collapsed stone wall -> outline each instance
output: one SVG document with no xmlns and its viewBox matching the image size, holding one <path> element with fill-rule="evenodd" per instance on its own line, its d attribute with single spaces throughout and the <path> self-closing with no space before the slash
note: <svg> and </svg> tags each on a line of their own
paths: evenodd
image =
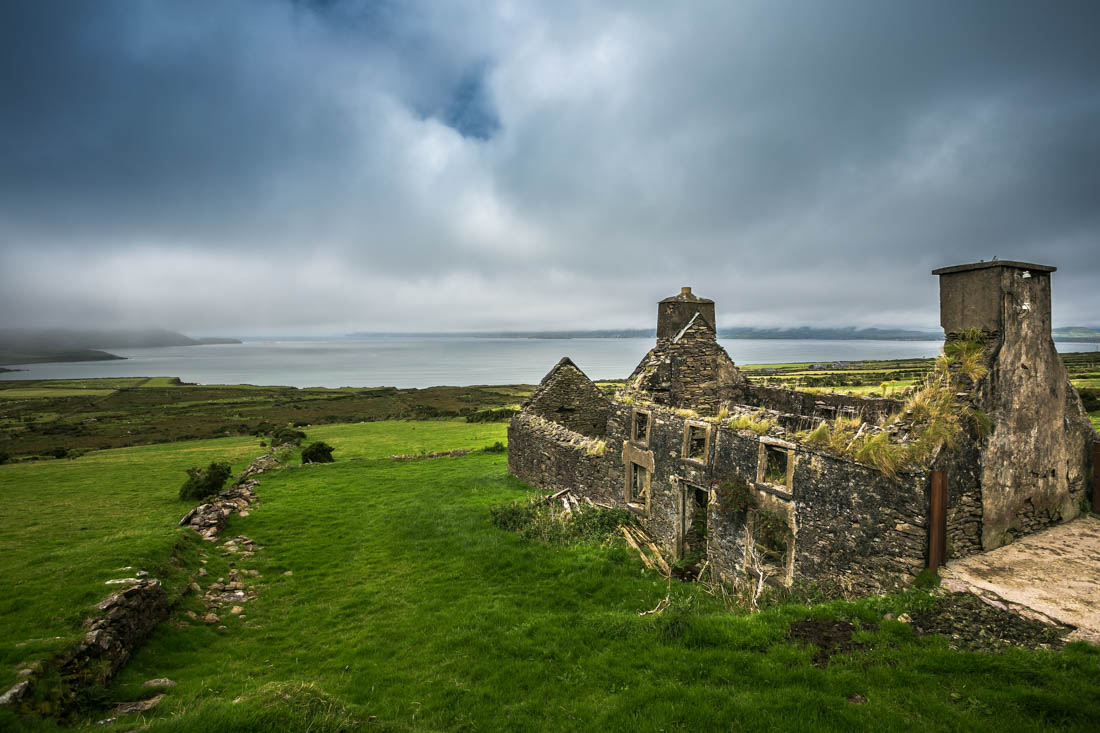
<svg viewBox="0 0 1100 733">
<path fill-rule="evenodd" d="M 762 385 L 749 385 L 746 390 L 744 403 L 750 406 L 761 407 L 789 414 L 813 416 L 818 413 L 829 414 L 835 411 L 850 410 L 867 422 L 873 422 L 902 410 L 903 402 L 886 398 L 860 397 L 827 393 L 816 394 Z M 832 409 L 827 413 L 823 413 L 819 410 L 820 404 Z"/>
<path fill-rule="evenodd" d="M 78 689 L 93 685 L 104 685 L 111 681 L 130 659 L 191 586 L 185 586 L 169 592 L 157 578 L 141 577 L 143 571 L 136 577 L 113 580 L 108 583 L 125 583 L 126 587 L 109 595 L 94 607 L 98 614 L 85 620 L 86 633 L 79 644 L 32 668 L 33 673 L 0 696 L 0 705 L 25 706 L 35 687 L 45 675 L 57 675 L 62 685 L 54 691 L 58 696 L 56 713 L 63 713 L 72 705 Z M 275 454 L 280 447 L 272 446 L 268 453 L 255 459 L 239 476 L 234 485 L 218 493 L 212 501 L 195 507 L 180 520 L 179 526 L 190 526 L 206 541 L 214 541 L 223 528 L 229 515 L 235 513 L 245 514 L 256 498 L 252 489 L 259 483 L 254 477 L 260 473 L 281 466 Z"/>
</svg>

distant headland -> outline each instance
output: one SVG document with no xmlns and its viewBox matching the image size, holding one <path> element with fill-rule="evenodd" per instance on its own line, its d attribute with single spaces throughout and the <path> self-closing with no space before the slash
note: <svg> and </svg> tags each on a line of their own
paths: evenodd
<svg viewBox="0 0 1100 733">
<path fill-rule="evenodd" d="M 53 329 L 33 329 L 14 328 L 0 330 L 0 365 L 11 365 L 64 362 L 118 360 L 127 358 L 104 351 L 110 349 L 242 343 L 238 339 L 224 338 L 204 338 L 194 339 L 177 332 L 164 329 L 129 329 L 85 330 L 57 328 Z"/>
</svg>

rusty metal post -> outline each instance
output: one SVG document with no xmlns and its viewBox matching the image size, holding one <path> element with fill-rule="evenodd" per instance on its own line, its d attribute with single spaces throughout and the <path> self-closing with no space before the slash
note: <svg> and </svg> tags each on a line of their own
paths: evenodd
<svg viewBox="0 0 1100 733">
<path fill-rule="evenodd" d="M 947 481 L 946 473 L 941 470 L 932 470 L 931 487 L 929 529 L 929 548 L 928 567 L 934 570 L 944 564 L 946 547 L 946 497 Z"/>
<path fill-rule="evenodd" d="M 1093 462 L 1092 499 L 1092 512 L 1100 515 L 1100 442 L 1093 442 Z"/>
</svg>

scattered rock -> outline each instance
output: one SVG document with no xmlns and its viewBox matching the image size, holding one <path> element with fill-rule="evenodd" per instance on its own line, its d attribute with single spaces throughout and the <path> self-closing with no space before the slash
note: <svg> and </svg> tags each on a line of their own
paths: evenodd
<svg viewBox="0 0 1100 733">
<path fill-rule="evenodd" d="M 227 630 L 227 626 L 223 625 L 219 625 L 217 628 L 218 631 L 225 631 Z"/>
<path fill-rule="evenodd" d="M 122 578 L 106 580 L 104 584 L 108 585 L 123 584 L 136 583 L 140 580 L 135 577 L 129 577 L 125 578 Z"/>
<path fill-rule="evenodd" d="M 10 704 L 17 701 L 22 698 L 30 686 L 30 680 L 25 680 L 15 684 L 0 696 L 0 706 Z"/>
<path fill-rule="evenodd" d="M 142 684 L 142 688 L 152 688 L 156 687 L 167 688 L 173 688 L 177 686 L 176 682 L 167 678 L 158 678 L 149 680 Z"/>
<path fill-rule="evenodd" d="M 202 619 L 205 623 L 210 624 L 215 624 L 220 621 L 219 617 L 215 614 L 211 612 L 204 615 Z"/>
<path fill-rule="evenodd" d="M 969 591 L 969 586 L 965 583 L 959 580 L 952 578 L 945 578 L 941 580 L 941 587 L 952 593 L 965 593 Z"/>
<path fill-rule="evenodd" d="M 913 621 L 912 620 L 911 616 L 907 613 L 902 613 L 897 616 L 897 621 L 902 623 L 909 624 Z"/>
<path fill-rule="evenodd" d="M 165 696 L 164 694 L 160 694 L 146 700 L 120 704 L 111 711 L 113 715 L 119 717 L 139 712 L 144 712 L 150 710 L 155 707 L 162 701 Z"/>
<path fill-rule="evenodd" d="M 243 612 L 244 608 L 240 606 L 233 606 L 231 609 L 230 613 L 235 615 L 239 615 Z"/>
<path fill-rule="evenodd" d="M 200 568 L 198 572 L 198 576 L 201 577 L 205 577 L 209 574 L 206 568 Z"/>
<path fill-rule="evenodd" d="M 288 577 L 293 575 L 293 571 L 289 570 L 283 573 L 283 577 L 284 576 Z"/>
<path fill-rule="evenodd" d="M 867 704 L 867 699 L 861 695 L 857 694 L 853 694 L 847 698 L 847 702 L 858 705 Z"/>
<path fill-rule="evenodd" d="M 970 593 L 942 597 L 932 608 L 913 612 L 912 628 L 918 635 L 937 634 L 946 636 L 951 647 L 955 649 L 978 651 L 995 651 L 1014 646 L 1036 649 L 1057 649 L 1063 646 L 1072 629 L 1066 626 L 1048 624 L 1022 617 L 1003 608 L 998 608 Z"/>
</svg>

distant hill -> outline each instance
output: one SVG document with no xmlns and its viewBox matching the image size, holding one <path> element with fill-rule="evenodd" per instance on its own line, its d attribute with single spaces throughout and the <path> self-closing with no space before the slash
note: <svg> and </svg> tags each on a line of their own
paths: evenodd
<svg viewBox="0 0 1100 733">
<path fill-rule="evenodd" d="M 1095 343 L 1100 342 L 1100 331 L 1089 327 L 1081 326 L 1075 326 L 1051 329 L 1055 341 L 1072 342 L 1090 342 Z"/>
<path fill-rule="evenodd" d="M 0 364 L 7 365 L 60 362 L 113 360 L 126 358 L 103 351 L 102 349 L 201 345 L 206 344 L 241 343 L 234 339 L 193 339 L 177 332 L 164 329 L 126 329 L 92 330 L 60 329 L 0 329 Z"/>
<path fill-rule="evenodd" d="M 740 327 L 736 328 L 719 328 L 718 338 L 739 339 L 782 339 L 875 340 L 934 340 L 942 338 L 942 332 L 892 329 L 843 327 L 839 328 L 815 328 L 805 327 L 778 329 Z M 524 338 L 547 339 L 598 338 L 656 338 L 655 329 L 606 329 L 600 330 L 522 331 L 442 333 L 405 333 L 401 334 L 361 333 L 349 334 L 348 338 L 379 336 L 453 337 L 458 336 L 481 338 Z"/>
<path fill-rule="evenodd" d="M 741 327 L 717 329 L 719 338 L 742 339 L 802 339 L 825 340 L 937 340 L 942 338 L 942 332 L 917 330 L 870 328 L 842 327 L 827 328 L 813 327 L 779 328 L 762 328 Z"/>
</svg>

